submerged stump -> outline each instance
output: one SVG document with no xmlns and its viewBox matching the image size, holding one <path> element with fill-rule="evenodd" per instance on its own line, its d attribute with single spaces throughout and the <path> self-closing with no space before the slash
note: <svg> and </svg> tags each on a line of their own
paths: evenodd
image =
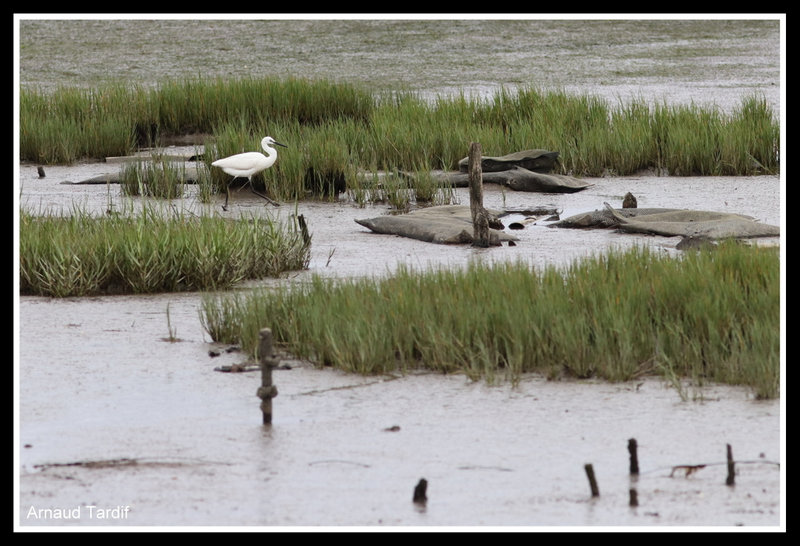
<svg viewBox="0 0 800 546">
<path fill-rule="evenodd" d="M 591 495 L 593 497 L 599 497 L 599 491 L 594 472 L 593 465 L 589 463 L 590 464 L 585 464 L 584 468 L 590 485 Z"/>
<path fill-rule="evenodd" d="M 415 487 L 413 495 L 413 502 L 419 504 L 425 504 L 427 500 L 426 492 L 427 488 L 427 479 L 421 478 Z"/>
<path fill-rule="evenodd" d="M 272 374 L 272 369 L 278 366 L 279 362 L 273 358 L 273 344 L 272 333 L 269 328 L 262 328 L 260 332 L 259 358 L 262 376 L 262 384 L 258 389 L 256 395 L 263 400 L 260 406 L 263 416 L 263 424 L 271 424 L 272 420 L 272 398 L 278 395 L 277 388 L 273 385 Z"/>
<path fill-rule="evenodd" d="M 727 472 L 726 485 L 731 486 L 735 485 L 735 465 L 734 460 L 732 454 L 732 448 L 730 444 L 726 444 L 727 466 Z"/>
<path fill-rule="evenodd" d="M 639 473 L 638 457 L 637 450 L 637 443 L 636 439 L 632 438 L 628 440 L 629 462 L 629 473 L 632 475 L 638 475 Z"/>
</svg>

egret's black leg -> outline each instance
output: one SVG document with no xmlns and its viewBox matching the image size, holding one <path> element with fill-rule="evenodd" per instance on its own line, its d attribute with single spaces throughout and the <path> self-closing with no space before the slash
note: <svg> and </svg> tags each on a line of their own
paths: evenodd
<svg viewBox="0 0 800 546">
<path fill-rule="evenodd" d="M 230 192 L 229 189 L 230 184 L 226 184 L 226 198 L 225 203 L 222 207 L 224 211 L 227 211 L 227 208 L 229 197 Z"/>
<path fill-rule="evenodd" d="M 273 200 L 267 196 L 256 191 L 252 184 L 252 182 L 250 178 L 249 177 L 248 182 L 249 186 L 252 192 L 268 201 L 275 206 L 279 206 L 279 203 Z"/>
<path fill-rule="evenodd" d="M 255 194 L 263 198 L 268 201 L 275 206 L 279 206 L 280 204 L 267 196 L 258 192 L 251 186 L 251 191 Z"/>
</svg>

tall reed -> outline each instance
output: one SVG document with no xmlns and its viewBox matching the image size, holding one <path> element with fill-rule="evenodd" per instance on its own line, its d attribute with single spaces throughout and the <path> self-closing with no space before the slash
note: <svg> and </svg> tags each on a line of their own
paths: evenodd
<svg viewBox="0 0 800 546">
<path fill-rule="evenodd" d="M 672 374 L 702 382 L 712 381 L 751 386 L 759 397 L 779 396 L 779 262 L 775 249 L 759 249 L 731 243 L 714 250 L 687 254 L 681 259 L 664 257 L 645 248 L 605 254 L 574 262 L 571 267 L 534 269 L 524 264 L 472 265 L 463 270 L 432 270 L 420 274 L 402 269 L 387 279 L 332 280 L 315 277 L 308 284 L 251 292 L 205 297 L 202 310 L 204 326 L 216 341 L 241 343 L 255 356 L 258 329 L 268 327 L 295 355 L 352 372 L 371 374 L 419 368 L 462 373 L 474 379 L 504 377 L 516 382 L 525 372 L 538 372 L 550 377 L 597 377 L 619 382 L 648 374 Z"/>
</svg>

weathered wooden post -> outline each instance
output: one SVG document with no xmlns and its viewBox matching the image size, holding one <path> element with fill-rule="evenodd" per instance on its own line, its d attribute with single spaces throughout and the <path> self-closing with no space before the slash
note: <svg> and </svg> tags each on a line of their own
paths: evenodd
<svg viewBox="0 0 800 546">
<path fill-rule="evenodd" d="M 413 502 L 418 504 L 422 504 L 424 505 L 427 501 L 426 491 L 427 489 L 427 479 L 422 478 L 415 487 L 413 495 Z"/>
<path fill-rule="evenodd" d="M 727 462 L 727 472 L 726 485 L 732 486 L 735 485 L 735 465 L 734 460 L 732 454 L 732 449 L 730 444 L 726 444 Z"/>
<path fill-rule="evenodd" d="M 482 169 L 481 164 L 482 152 L 480 143 L 473 142 L 470 146 L 468 163 L 470 196 L 470 206 L 473 224 L 473 246 L 484 247 L 489 247 L 490 245 L 488 214 L 483 205 Z"/>
<path fill-rule="evenodd" d="M 272 369 L 277 366 L 279 362 L 273 358 L 273 342 L 271 329 L 267 328 L 260 329 L 259 360 L 261 369 L 262 383 L 257 392 L 257 396 L 262 399 L 260 407 L 263 415 L 263 424 L 271 424 L 272 418 L 272 399 L 278 394 L 277 390 L 272 381 Z"/>
<path fill-rule="evenodd" d="M 584 468 L 588 479 L 590 484 L 590 488 L 592 497 L 599 497 L 599 491 L 596 480 L 592 464 L 585 464 Z"/>
<path fill-rule="evenodd" d="M 307 224 L 303 215 L 296 216 L 298 224 L 300 228 L 302 237 L 305 245 L 308 246 L 311 242 L 311 237 L 308 230 Z"/>
<path fill-rule="evenodd" d="M 631 437 L 628 442 L 629 460 L 630 458 L 629 470 L 630 475 L 638 475 L 639 471 L 637 449 L 637 441 Z"/>
<path fill-rule="evenodd" d="M 637 441 L 633 438 L 628 439 L 629 463 L 629 476 L 630 474 L 632 484 L 638 480 L 639 470 L 637 448 Z M 638 506 L 638 493 L 635 487 L 631 486 L 629 489 L 629 506 L 634 507 Z"/>
</svg>

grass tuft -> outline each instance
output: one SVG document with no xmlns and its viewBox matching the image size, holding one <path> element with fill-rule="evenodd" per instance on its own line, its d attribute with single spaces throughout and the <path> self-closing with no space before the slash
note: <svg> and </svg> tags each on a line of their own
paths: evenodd
<svg viewBox="0 0 800 546">
<path fill-rule="evenodd" d="M 285 225 L 258 217 L 230 220 L 219 217 L 196 216 L 145 206 L 139 215 L 118 214 L 96 217 L 77 209 L 65 216 L 35 216 L 25 211 L 20 211 L 20 294 L 64 297 L 103 294 L 138 294 L 164 292 L 217 290 L 231 288 L 243 280 L 277 276 L 282 272 L 307 268 L 310 257 L 310 241 L 296 225 Z"/>
<path fill-rule="evenodd" d="M 464 270 L 433 270 L 420 274 L 402 270 L 387 279 L 330 280 L 317 277 L 305 285 L 205 297 L 202 307 L 203 325 L 215 341 L 239 344 L 255 356 L 260 328 L 266 327 L 297 356 L 354 373 L 372 374 L 419 369 L 463 373 L 472 378 L 519 380 L 522 373 L 537 372 L 549 377 L 601 378 L 619 382 L 650 374 L 688 378 L 700 384 L 710 381 L 751 386 L 759 398 L 779 397 L 779 262 L 776 250 L 725 243 L 718 248 L 688 254 L 679 259 L 665 257 L 644 248 L 605 254 L 575 262 L 567 269 L 533 269 L 524 264 L 471 265 Z"/>
</svg>

